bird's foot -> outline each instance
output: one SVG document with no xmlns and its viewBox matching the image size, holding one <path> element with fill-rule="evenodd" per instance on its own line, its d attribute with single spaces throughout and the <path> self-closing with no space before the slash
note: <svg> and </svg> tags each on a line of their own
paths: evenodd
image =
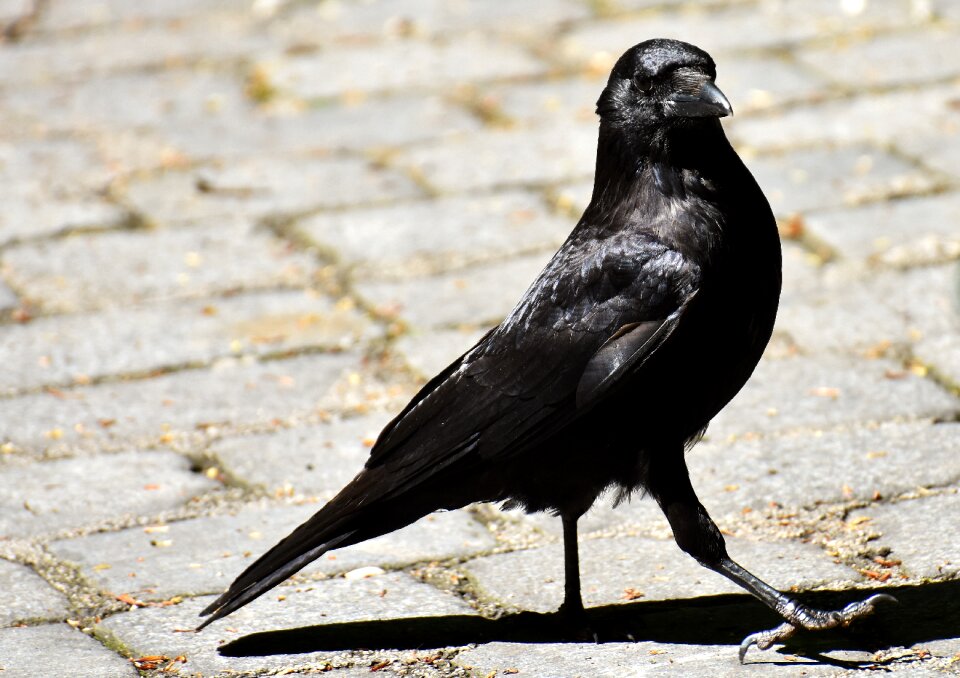
<svg viewBox="0 0 960 678">
<path fill-rule="evenodd" d="M 752 645 L 756 645 L 760 650 L 766 650 L 774 644 L 790 638 L 799 630 L 817 631 L 849 626 L 858 619 L 871 615 L 875 610 L 877 603 L 897 603 L 896 597 L 886 594 L 876 594 L 862 601 L 850 604 L 838 611 L 818 610 L 794 603 L 790 608 L 780 611 L 788 621 L 773 629 L 751 634 L 742 641 L 739 651 L 739 660 L 743 663 L 747 652 Z"/>
<path fill-rule="evenodd" d="M 565 601 L 557 611 L 556 615 L 566 632 L 570 634 L 573 639 L 589 642 L 591 641 L 599 643 L 599 636 L 595 630 L 590 626 L 588 616 L 581 602 L 577 601 L 573 602 Z"/>
</svg>

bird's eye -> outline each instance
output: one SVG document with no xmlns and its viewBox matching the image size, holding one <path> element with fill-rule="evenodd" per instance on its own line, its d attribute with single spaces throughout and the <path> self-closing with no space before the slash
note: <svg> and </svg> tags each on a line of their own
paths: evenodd
<svg viewBox="0 0 960 678">
<path fill-rule="evenodd" d="M 638 92 L 646 94 L 652 90 L 653 82 L 651 78 L 644 76 L 638 75 L 633 77 L 633 85 Z"/>
</svg>

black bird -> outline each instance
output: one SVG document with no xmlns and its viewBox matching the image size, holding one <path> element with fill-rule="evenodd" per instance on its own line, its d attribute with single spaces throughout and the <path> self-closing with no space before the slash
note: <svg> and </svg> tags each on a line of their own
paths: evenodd
<svg viewBox="0 0 960 678">
<path fill-rule="evenodd" d="M 782 627 L 748 636 L 740 648 L 740 661 L 751 644 L 766 648 L 802 628 L 816 630 L 850 624 L 889 596 L 875 596 L 840 611 L 813 610 L 775 590 L 728 558 L 722 535 L 693 491 L 683 455 L 751 375 L 770 337 L 777 310 L 781 284 L 781 250 L 775 220 L 763 193 L 724 135 L 719 119 L 733 110 L 715 83 L 715 65 L 708 53 L 681 41 L 658 39 L 637 44 L 617 61 L 597 104 L 600 123 L 593 198 L 572 233 L 506 319 L 428 383 L 382 431 L 363 470 L 328 504 L 244 571 L 202 614 L 210 616 L 200 628 L 250 602 L 324 553 L 396 530 L 438 509 L 455 509 L 480 500 L 553 513 L 562 517 L 565 557 L 565 596 L 560 612 L 583 622 L 576 532 L 578 519 L 608 487 L 626 496 L 638 490 L 653 495 L 668 519 L 678 545 L 705 566 L 733 580 L 784 617 Z"/>
</svg>

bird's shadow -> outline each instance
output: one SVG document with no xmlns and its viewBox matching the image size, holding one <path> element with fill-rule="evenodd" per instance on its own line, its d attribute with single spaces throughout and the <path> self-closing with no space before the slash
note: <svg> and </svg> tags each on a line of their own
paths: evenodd
<svg viewBox="0 0 960 678">
<path fill-rule="evenodd" d="M 585 642 L 583 632 L 570 627 L 555 614 L 523 612 L 492 619 L 469 615 L 446 615 L 330 624 L 248 634 L 218 648 L 224 656 L 255 656 L 364 649 L 394 650 L 425 649 L 494 642 L 531 643 L 545 644 Z M 960 628 L 960 580 L 915 586 L 883 587 L 835 592 L 808 592 L 801 596 L 804 602 L 819 608 L 835 609 L 878 592 L 893 594 L 901 604 L 878 606 L 877 612 L 848 628 L 819 633 L 801 633 L 790 640 L 789 652 L 847 668 L 856 668 L 860 663 L 829 658 L 823 652 L 840 649 L 873 651 L 895 645 L 906 646 L 957 636 Z M 748 634 L 778 625 L 781 620 L 767 608 L 746 594 L 732 594 L 679 600 L 635 602 L 594 607 L 588 610 L 588 625 L 600 642 L 651 641 L 667 644 L 736 645 Z"/>
</svg>

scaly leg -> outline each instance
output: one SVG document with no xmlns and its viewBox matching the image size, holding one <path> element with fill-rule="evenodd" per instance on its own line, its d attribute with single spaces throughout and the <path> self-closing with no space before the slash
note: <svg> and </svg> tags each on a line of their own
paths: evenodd
<svg viewBox="0 0 960 678">
<path fill-rule="evenodd" d="M 725 576 L 752 594 L 782 617 L 786 622 L 777 628 L 752 634 L 745 638 L 740 647 L 739 656 L 742 663 L 750 646 L 755 644 L 761 649 L 765 649 L 792 636 L 800 629 L 815 631 L 848 626 L 858 619 L 871 614 L 879 602 L 897 602 L 893 597 L 885 594 L 874 595 L 860 602 L 851 604 L 839 611 L 819 610 L 802 604 L 770 586 L 740 566 L 728 556 L 723 536 L 694 493 L 685 464 L 682 446 L 671 449 L 662 449 L 651 465 L 648 478 L 648 487 L 669 521 L 677 544 L 704 566 Z"/>
<path fill-rule="evenodd" d="M 580 579 L 577 534 L 577 523 L 580 515 L 574 515 L 562 514 L 564 553 L 565 593 L 563 602 L 558 611 L 562 615 L 578 622 L 582 621 L 585 617 L 585 611 L 582 603 Z"/>
</svg>

